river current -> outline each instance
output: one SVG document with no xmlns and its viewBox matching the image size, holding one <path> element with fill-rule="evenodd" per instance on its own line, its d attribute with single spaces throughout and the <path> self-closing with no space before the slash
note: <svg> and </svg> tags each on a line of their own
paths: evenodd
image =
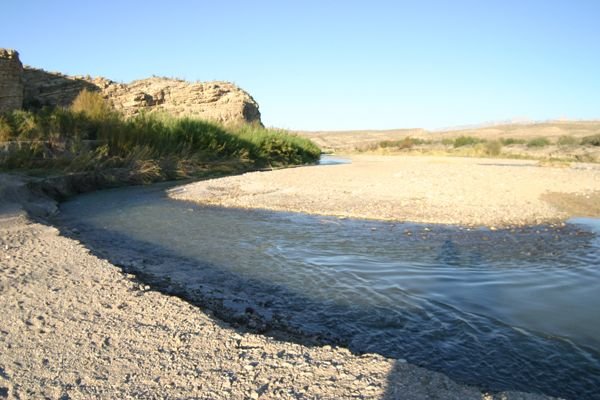
<svg viewBox="0 0 600 400">
<path fill-rule="evenodd" d="M 356 352 L 375 352 L 444 373 L 457 381 L 493 390 L 518 390 L 572 398 L 600 398 L 600 225 L 597 220 L 576 219 L 562 227 L 537 226 L 517 229 L 495 230 L 369 221 L 264 211 L 252 211 L 207 207 L 167 199 L 164 185 L 102 191 L 77 197 L 62 204 L 56 224 L 114 263 L 185 292 L 187 297 L 210 298 L 241 321 L 263 320 L 264 327 L 281 326 L 304 336 L 343 344 Z"/>
</svg>

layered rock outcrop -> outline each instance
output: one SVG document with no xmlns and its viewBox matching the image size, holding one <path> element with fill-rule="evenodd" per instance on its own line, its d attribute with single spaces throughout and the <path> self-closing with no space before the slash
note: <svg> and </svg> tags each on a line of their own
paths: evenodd
<svg viewBox="0 0 600 400">
<path fill-rule="evenodd" d="M 129 117 L 142 112 L 162 112 L 175 116 L 187 116 L 214 121 L 226 124 L 255 123 L 262 124 L 258 103 L 245 91 L 231 83 L 222 81 L 208 82 L 190 82 L 174 79 L 155 77 L 135 81 L 128 84 L 119 83 L 105 78 L 92 78 L 88 76 L 71 76 L 29 67 L 23 68 L 18 58 L 18 52 L 0 49 L 0 112 L 23 107 L 60 106 L 69 106 L 82 90 L 98 91 L 119 111 Z"/>
<path fill-rule="evenodd" d="M 0 112 L 8 111 L 21 108 L 23 103 L 23 67 L 20 60 L 18 52 L 12 50 L 0 48 Z"/>
<path fill-rule="evenodd" d="M 98 91 L 119 111 L 129 117 L 142 112 L 163 112 L 177 117 L 186 116 L 215 121 L 226 124 L 249 123 L 261 123 L 258 104 L 248 93 L 231 83 L 222 81 L 193 83 L 181 80 L 155 77 L 135 81 L 128 84 L 119 83 L 105 78 L 96 78 L 77 76 L 69 76 L 26 67 L 24 71 L 25 91 L 25 104 L 32 106 L 69 106 L 82 89 Z"/>
<path fill-rule="evenodd" d="M 256 101 L 247 93 L 232 83 L 221 81 L 192 83 L 181 80 L 154 77 L 136 81 L 127 84 L 121 84 L 103 79 L 97 79 L 93 82 L 100 88 L 105 97 L 111 101 L 116 109 L 121 111 L 127 115 L 134 115 L 142 111 L 160 111 L 176 116 L 189 116 L 217 121 L 223 123 L 239 123 L 243 122 L 260 123 L 260 113 Z"/>
<path fill-rule="evenodd" d="M 64 107 L 69 106 L 81 91 L 85 89 L 92 91 L 99 91 L 98 87 L 87 79 L 82 77 L 72 77 L 56 72 L 51 72 L 26 66 L 23 71 L 24 89 L 24 104 L 26 108 L 32 107 L 34 108 L 44 106 L 59 106 Z"/>
</svg>

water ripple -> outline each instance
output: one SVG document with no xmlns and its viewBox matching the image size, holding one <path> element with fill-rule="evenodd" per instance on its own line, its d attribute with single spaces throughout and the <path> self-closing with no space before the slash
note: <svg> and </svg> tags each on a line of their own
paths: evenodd
<svg viewBox="0 0 600 400">
<path fill-rule="evenodd" d="M 600 291 L 600 241 L 595 231 L 576 224 L 557 229 L 544 226 L 496 231 L 350 220 L 300 215 L 207 208 L 166 200 L 159 188 L 136 188 L 102 192 L 79 197 L 62 205 L 61 225 L 78 228 L 81 240 L 113 257 L 127 256 L 141 261 L 132 264 L 138 271 L 186 288 L 186 293 L 220 301 L 224 306 L 242 314 L 248 306 L 270 323 L 278 321 L 303 334 L 334 338 L 358 352 L 375 352 L 443 372 L 461 382 L 478 385 L 493 390 L 521 390 L 574 398 L 597 398 L 600 386 L 600 314 L 597 310 L 597 295 Z"/>
</svg>

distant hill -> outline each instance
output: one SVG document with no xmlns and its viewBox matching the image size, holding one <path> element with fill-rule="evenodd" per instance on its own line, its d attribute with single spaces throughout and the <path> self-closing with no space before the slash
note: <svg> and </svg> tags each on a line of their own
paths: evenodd
<svg viewBox="0 0 600 400">
<path fill-rule="evenodd" d="M 600 121 L 550 121 L 535 123 L 511 123 L 499 125 L 453 129 L 438 131 L 430 131 L 418 128 L 408 129 L 375 130 L 337 131 L 299 131 L 295 133 L 309 138 L 326 151 L 349 151 L 366 147 L 372 144 L 387 140 L 399 140 L 409 136 L 417 138 L 438 140 L 446 138 L 453 138 L 461 136 L 472 136 L 484 139 L 499 139 L 504 138 L 529 139 L 537 137 L 556 138 L 563 136 L 583 137 L 600 134 Z"/>
<path fill-rule="evenodd" d="M 426 130 L 419 128 L 415 129 L 372 130 L 340 131 L 295 131 L 296 134 L 309 138 L 325 151 L 349 151 L 386 140 L 393 140 L 403 138 L 407 136 L 416 137 L 422 137 L 428 134 Z"/>
</svg>

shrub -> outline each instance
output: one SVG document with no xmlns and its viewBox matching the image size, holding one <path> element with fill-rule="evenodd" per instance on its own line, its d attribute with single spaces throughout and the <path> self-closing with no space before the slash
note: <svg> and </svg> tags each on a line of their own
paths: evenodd
<svg viewBox="0 0 600 400">
<path fill-rule="evenodd" d="M 308 139 L 300 136 L 290 134 L 283 130 L 275 129 L 266 129 L 259 126 L 251 125 L 244 125 L 234 130 L 235 135 L 250 145 L 248 148 L 250 157 L 254 158 L 259 166 L 279 166 L 287 164 L 303 164 L 315 162 L 319 159 L 321 152 L 320 148 Z"/>
<path fill-rule="evenodd" d="M 83 89 L 74 100 L 70 108 L 74 113 L 82 113 L 91 118 L 98 120 L 113 117 L 114 112 L 108 103 L 99 92 L 95 92 Z"/>
<path fill-rule="evenodd" d="M 9 114 L 7 114 L 9 123 L 12 127 L 13 137 L 23 140 L 29 140 L 36 139 L 43 135 L 39 128 L 37 119 L 35 114 L 31 112 L 19 110 L 16 110 Z"/>
<path fill-rule="evenodd" d="M 573 146 L 579 144 L 579 141 L 575 137 L 567 135 L 563 135 L 558 138 L 557 143 L 560 146 Z"/>
<path fill-rule="evenodd" d="M 494 156 L 498 156 L 501 152 L 502 148 L 502 144 L 500 141 L 496 140 L 490 140 L 492 141 L 487 141 L 485 144 L 485 152 L 487 155 Z"/>
<path fill-rule="evenodd" d="M 482 142 L 482 140 L 478 138 L 471 136 L 461 136 L 454 139 L 453 146 L 456 148 L 469 145 L 474 145 Z"/>
<path fill-rule="evenodd" d="M 533 147 L 542 147 L 546 146 L 550 144 L 550 142 L 547 138 L 543 137 L 538 137 L 528 141 L 526 145 L 530 148 Z"/>
<path fill-rule="evenodd" d="M 501 139 L 500 140 L 501 144 L 506 146 L 516 144 L 524 144 L 527 142 L 523 139 L 509 138 L 503 138 Z"/>
<path fill-rule="evenodd" d="M 582 138 L 581 141 L 581 145 L 600 146 L 600 134 L 596 134 L 596 135 L 587 136 Z"/>
<path fill-rule="evenodd" d="M 378 147 L 383 148 L 395 148 L 400 150 L 405 149 L 410 149 L 416 145 L 420 145 L 426 143 L 426 140 L 421 139 L 408 136 L 400 140 L 388 140 L 382 141 L 378 143 Z"/>
<path fill-rule="evenodd" d="M 5 117 L 1 116 L 0 117 L 0 142 L 7 141 L 11 139 L 13 135 L 13 131 L 8 121 Z"/>
</svg>

